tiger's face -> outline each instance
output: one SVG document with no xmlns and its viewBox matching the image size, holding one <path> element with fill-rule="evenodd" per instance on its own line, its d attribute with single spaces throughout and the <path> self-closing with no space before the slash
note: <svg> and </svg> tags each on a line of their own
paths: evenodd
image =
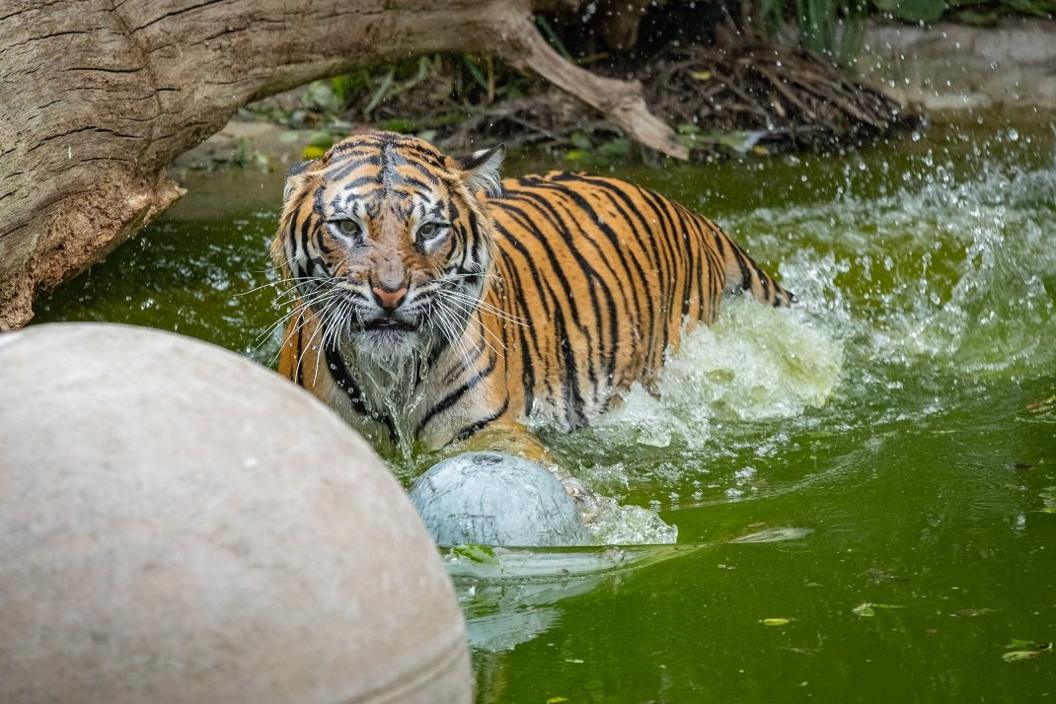
<svg viewBox="0 0 1056 704">
<path fill-rule="evenodd" d="M 402 355 L 415 351 L 425 352 L 456 341 L 482 295 L 491 259 L 491 236 L 487 218 L 482 213 L 478 193 L 498 194 L 502 147 L 476 153 L 464 160 L 451 159 L 423 140 L 398 134 L 375 133 L 352 137 L 334 146 L 322 159 L 295 168 L 288 177 L 282 224 L 272 248 L 273 257 L 296 285 L 301 301 L 312 309 L 322 324 L 323 345 L 350 344 L 355 351 Z"/>
</svg>

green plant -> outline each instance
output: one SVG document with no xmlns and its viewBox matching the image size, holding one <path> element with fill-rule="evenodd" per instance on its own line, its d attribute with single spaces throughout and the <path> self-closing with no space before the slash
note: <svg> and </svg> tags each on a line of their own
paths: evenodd
<svg viewBox="0 0 1056 704">
<path fill-rule="evenodd" d="M 990 24 L 1005 15 L 1023 15 L 1047 18 L 1056 17 L 1056 0 L 757 0 L 756 19 L 763 28 L 774 35 L 790 28 L 794 29 L 803 48 L 828 56 L 839 65 L 851 65 L 861 50 L 865 18 L 870 14 L 880 14 L 911 23 L 933 23 L 945 17 L 974 24 Z"/>
<path fill-rule="evenodd" d="M 860 52 L 864 35 L 865 19 L 869 10 L 869 0 L 759 0 L 757 11 L 757 21 L 770 33 L 778 33 L 788 26 L 791 16 L 801 47 L 828 56 L 838 65 L 852 65 Z"/>
</svg>

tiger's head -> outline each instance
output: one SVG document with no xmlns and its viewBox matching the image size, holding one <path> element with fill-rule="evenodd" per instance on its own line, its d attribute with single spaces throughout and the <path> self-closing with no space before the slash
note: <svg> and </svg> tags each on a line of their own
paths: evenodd
<svg viewBox="0 0 1056 704">
<path fill-rule="evenodd" d="M 415 351 L 424 353 L 440 344 L 454 344 L 484 292 L 492 255 L 491 225 L 481 206 L 481 193 L 494 196 L 501 192 L 499 171 L 505 151 L 502 145 L 458 160 L 447 156 L 423 139 L 385 132 L 353 136 L 335 145 L 322 158 L 294 166 L 287 179 L 280 228 L 272 246 L 272 258 L 295 289 L 302 305 L 309 306 L 321 324 L 320 344 L 347 345 L 355 351 L 402 355 Z"/>
</svg>

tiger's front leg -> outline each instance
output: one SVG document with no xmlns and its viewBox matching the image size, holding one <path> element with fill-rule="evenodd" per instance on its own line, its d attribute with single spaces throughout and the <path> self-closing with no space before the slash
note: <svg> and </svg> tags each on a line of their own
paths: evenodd
<svg viewBox="0 0 1056 704">
<path fill-rule="evenodd" d="M 549 450 L 535 434 L 522 424 L 510 421 L 495 423 L 460 442 L 454 448 L 460 451 L 487 451 L 500 452 L 522 457 L 542 466 L 552 473 L 561 483 L 568 495 L 573 499 L 584 522 L 588 522 L 596 517 L 599 507 L 596 495 L 562 469 Z"/>
</svg>

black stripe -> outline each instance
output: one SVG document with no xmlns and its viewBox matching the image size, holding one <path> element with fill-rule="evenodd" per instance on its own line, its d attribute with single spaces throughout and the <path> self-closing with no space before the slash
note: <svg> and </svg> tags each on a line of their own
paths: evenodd
<svg viewBox="0 0 1056 704">
<path fill-rule="evenodd" d="M 502 406 L 496 411 L 490 415 L 470 425 L 465 427 L 456 434 L 456 439 L 461 440 L 473 435 L 504 414 L 508 408 L 509 404 L 508 395 L 504 400 Z"/>
<path fill-rule="evenodd" d="M 651 261 L 659 266 L 661 262 L 660 253 L 652 236 L 653 228 L 646 220 L 628 193 L 621 186 L 625 185 L 630 189 L 631 185 L 600 178 L 566 173 L 556 173 L 551 178 L 556 181 L 566 181 L 587 183 L 599 189 L 606 194 L 610 203 L 620 214 L 628 224 L 641 250 L 652 255 Z M 657 327 L 661 322 L 659 315 L 649 315 L 648 319 L 649 329 L 647 351 L 647 357 L 654 357 L 657 352 L 652 344 L 656 337 Z M 658 367 L 662 359 L 652 361 L 646 360 L 647 367 L 653 368 Z M 650 288 L 643 272 L 643 291 Z M 637 220 L 638 228 L 633 226 L 633 220 Z M 665 340 L 667 326 L 663 325 Z M 663 284 L 658 271 L 658 282 Z"/>
<path fill-rule="evenodd" d="M 525 389 L 524 414 L 529 416 L 534 399 L 535 370 L 531 360 L 530 344 L 536 348 L 536 356 L 539 357 L 539 348 L 535 335 L 529 335 L 523 328 L 530 325 L 531 321 L 523 295 L 524 291 L 518 275 L 508 256 L 503 250 L 499 249 L 499 255 L 508 270 L 503 272 L 503 281 L 505 286 L 503 299 L 508 311 L 521 321 L 521 325 L 515 327 L 512 334 L 519 339 L 522 361 L 522 376 Z M 508 325 L 504 320 L 502 323 L 505 331 Z"/>
<path fill-rule="evenodd" d="M 581 237 L 577 238 L 568 223 L 557 210 L 552 201 L 539 194 L 528 191 L 511 192 L 510 200 L 520 200 L 527 199 L 539 209 L 547 220 L 558 232 L 563 234 L 568 248 L 583 274 L 599 332 L 599 344 L 597 348 L 599 355 L 605 357 L 606 378 L 612 378 L 615 368 L 615 356 L 619 338 L 619 318 L 614 295 L 607 282 L 591 265 L 576 246 L 579 241 L 589 241 L 597 250 L 597 245 L 582 227 L 578 228 Z M 609 320 L 610 336 L 609 345 L 606 351 L 601 331 L 602 327 L 601 307 L 596 290 L 600 289 L 605 297 Z M 594 360 L 590 358 L 588 348 L 588 375 L 593 384 L 595 400 L 597 401 L 598 379 L 594 366 Z M 543 189 L 560 192 L 564 188 L 556 184 L 544 184 Z"/>
<path fill-rule="evenodd" d="M 575 296 L 571 294 L 571 286 L 546 235 L 535 226 L 533 219 L 518 206 L 506 201 L 500 205 L 527 233 L 532 235 L 542 246 L 547 255 L 551 272 L 561 285 L 563 295 L 557 296 L 547 283 L 547 289 L 555 303 L 556 313 L 553 319 L 560 319 L 566 313 L 560 302 L 566 302 L 573 324 L 584 338 L 588 354 L 587 375 L 596 390 L 597 386 L 597 371 L 588 352 L 595 347 L 589 326 L 584 325 Z M 526 265 L 531 271 L 536 269 L 536 263 L 526 256 Z M 597 310 L 595 301 L 595 316 Z"/>
<path fill-rule="evenodd" d="M 481 383 L 486 377 L 490 376 L 496 367 L 497 355 L 493 353 L 489 355 L 488 365 L 481 371 L 474 371 L 473 376 L 453 391 L 449 393 L 438 403 L 431 408 L 419 422 L 416 432 L 416 437 L 433 418 L 454 406 L 463 396 Z"/>
<path fill-rule="evenodd" d="M 324 353 L 329 372 L 339 388 L 345 392 L 351 402 L 353 410 L 362 415 L 375 419 L 386 427 L 391 441 L 395 443 L 398 439 L 394 422 L 390 415 L 384 414 L 372 413 L 365 403 L 363 396 L 351 375 L 339 351 L 331 346 L 327 346 Z"/>
</svg>

